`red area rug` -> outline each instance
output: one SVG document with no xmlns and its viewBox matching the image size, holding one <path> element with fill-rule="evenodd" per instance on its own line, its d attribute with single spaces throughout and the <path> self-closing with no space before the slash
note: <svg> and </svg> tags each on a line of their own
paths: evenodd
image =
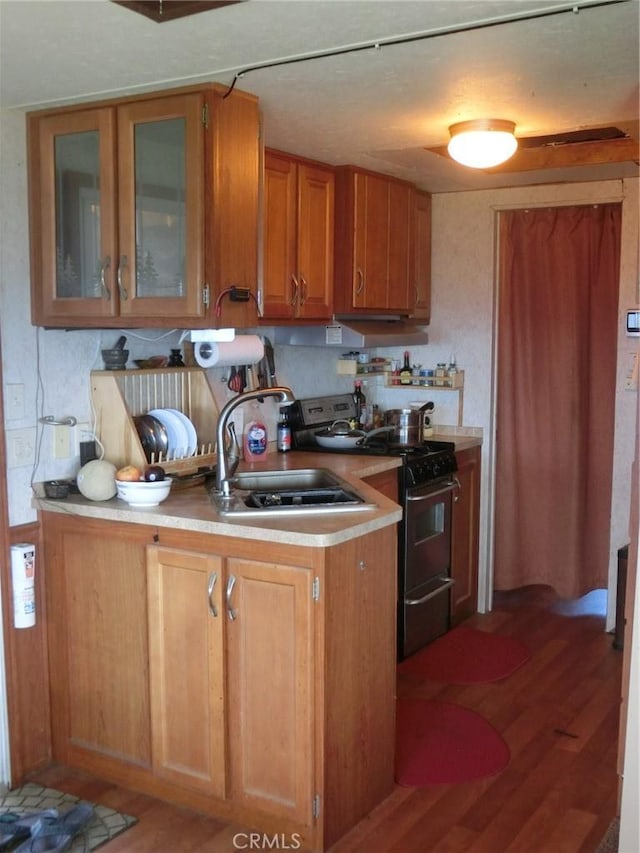
<svg viewBox="0 0 640 853">
<path fill-rule="evenodd" d="M 397 700 L 396 743 L 396 781 L 400 786 L 417 787 L 439 784 L 460 783 L 495 775 L 506 767 L 510 759 L 510 751 L 500 734 L 481 716 L 470 710 L 454 704 L 409 697 Z"/>
<path fill-rule="evenodd" d="M 485 632 L 463 626 L 459 626 L 434 641 L 422 650 L 401 663 L 398 668 L 399 672 L 408 676 L 452 684 L 467 684 L 493 682 L 506 678 L 514 672 L 530 658 L 530 652 L 521 642 L 509 636 Z"/>
</svg>

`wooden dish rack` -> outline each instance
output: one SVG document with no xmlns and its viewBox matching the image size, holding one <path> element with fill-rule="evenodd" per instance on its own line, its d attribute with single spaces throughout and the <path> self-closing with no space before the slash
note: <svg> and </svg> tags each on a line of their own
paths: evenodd
<svg viewBox="0 0 640 853">
<path fill-rule="evenodd" d="M 214 465 L 216 461 L 215 436 L 218 411 L 213 392 L 203 369 L 198 367 L 127 370 L 115 371 L 91 371 L 92 398 L 96 417 L 96 434 L 104 448 L 106 459 L 118 467 L 131 464 L 143 468 L 152 461 L 163 466 L 168 473 L 182 475 L 194 473 L 201 468 Z M 193 422 L 197 434 L 198 444 L 195 455 L 179 458 L 162 458 L 148 460 L 141 444 L 133 418 L 159 408 L 172 408 L 180 410 Z"/>
</svg>

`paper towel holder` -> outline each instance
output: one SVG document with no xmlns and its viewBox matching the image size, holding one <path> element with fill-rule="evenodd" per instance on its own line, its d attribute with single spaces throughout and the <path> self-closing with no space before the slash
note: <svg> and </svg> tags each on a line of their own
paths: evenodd
<svg viewBox="0 0 640 853">
<path fill-rule="evenodd" d="M 188 336 L 191 342 L 232 342 L 235 338 L 235 328 L 219 328 L 217 329 L 207 329 L 183 330 L 178 343 L 182 343 Z"/>
</svg>

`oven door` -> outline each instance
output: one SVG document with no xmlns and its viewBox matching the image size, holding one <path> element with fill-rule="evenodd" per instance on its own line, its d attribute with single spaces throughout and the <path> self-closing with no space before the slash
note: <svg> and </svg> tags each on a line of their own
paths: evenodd
<svg viewBox="0 0 640 853">
<path fill-rule="evenodd" d="M 408 591 L 421 586 L 432 577 L 440 575 L 450 576 L 451 544 L 451 522 L 453 494 L 456 487 L 454 482 L 446 480 L 410 489 L 405 497 L 405 513 L 403 539 L 403 590 Z"/>
<path fill-rule="evenodd" d="M 451 515 L 455 482 L 441 480 L 408 490 L 404 500 L 404 519 L 400 541 L 402 545 L 399 557 L 398 647 L 399 661 L 412 654 L 449 630 L 450 624 L 450 588 L 454 582 L 450 577 L 451 547 Z"/>
<path fill-rule="evenodd" d="M 403 602 L 404 612 L 403 626 L 404 630 L 401 645 L 401 658 L 411 655 L 448 631 L 450 626 L 450 588 L 455 581 L 444 575 L 438 575 L 431 578 L 421 586 L 405 594 Z"/>
</svg>

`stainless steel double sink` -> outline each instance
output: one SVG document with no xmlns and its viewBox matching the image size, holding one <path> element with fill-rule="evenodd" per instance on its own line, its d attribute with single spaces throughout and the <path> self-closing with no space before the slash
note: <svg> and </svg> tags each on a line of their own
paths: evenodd
<svg viewBox="0 0 640 853">
<path fill-rule="evenodd" d="M 230 499 L 224 499 L 212 492 L 212 497 L 220 515 L 227 517 L 261 517 L 352 512 L 375 509 L 376 505 L 368 502 L 349 484 L 331 471 L 321 468 L 310 468 L 284 471 L 243 472 L 234 476 L 232 480 L 232 494 Z"/>
</svg>

